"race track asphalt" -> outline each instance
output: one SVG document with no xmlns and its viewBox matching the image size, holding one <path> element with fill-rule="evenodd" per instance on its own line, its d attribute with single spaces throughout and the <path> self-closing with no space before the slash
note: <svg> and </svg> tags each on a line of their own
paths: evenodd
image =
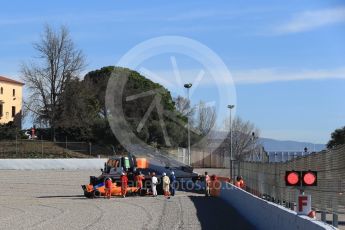
<svg viewBox="0 0 345 230">
<path fill-rule="evenodd" d="M 208 198 L 200 194 L 179 191 L 176 196 L 168 200 L 162 196 L 154 197 L 137 197 L 115 198 L 108 200 L 102 198 L 96 199 L 87 199 L 83 197 L 80 185 L 88 183 L 89 175 L 99 175 L 98 171 L 67 171 L 63 170 L 55 171 L 51 170 L 33 171 L 0 170 L 0 229 L 117 229 L 243 229 L 255 229 L 234 210 L 218 198 Z"/>
</svg>

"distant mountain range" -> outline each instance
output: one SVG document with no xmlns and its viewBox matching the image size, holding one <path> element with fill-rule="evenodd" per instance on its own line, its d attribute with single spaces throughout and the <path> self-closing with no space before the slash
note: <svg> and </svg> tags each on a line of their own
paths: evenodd
<svg viewBox="0 0 345 230">
<path fill-rule="evenodd" d="M 259 138 L 259 143 L 264 146 L 265 150 L 265 151 L 272 152 L 276 151 L 278 152 L 282 151 L 291 152 L 300 152 L 304 151 L 304 148 L 307 147 L 309 152 L 318 152 L 326 149 L 326 145 L 324 144 L 316 144 L 308 142 L 291 141 L 287 140 L 277 140 L 269 138 Z M 229 135 L 229 133 L 224 131 L 215 131 L 211 136 L 215 139 L 222 140 L 227 136 Z"/>
<path fill-rule="evenodd" d="M 309 152 L 310 151 L 312 152 L 316 151 L 317 152 L 326 149 L 326 145 L 324 144 L 315 144 L 306 142 L 288 141 L 284 141 L 267 138 L 260 138 L 259 142 L 264 146 L 265 150 L 266 151 L 270 152 L 271 151 L 294 151 L 299 152 L 303 151 L 305 147 L 307 147 Z"/>
</svg>

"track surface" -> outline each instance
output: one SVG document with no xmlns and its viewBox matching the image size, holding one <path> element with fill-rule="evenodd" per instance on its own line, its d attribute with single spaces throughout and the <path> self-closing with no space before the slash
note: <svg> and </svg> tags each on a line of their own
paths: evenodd
<svg viewBox="0 0 345 230">
<path fill-rule="evenodd" d="M 155 197 L 138 197 L 114 198 L 110 200 L 100 199 L 87 199 L 82 196 L 81 184 L 86 184 L 90 175 L 98 175 L 100 172 L 80 171 L 30 171 L 0 170 L 0 229 L 121 229 L 247 229 L 254 229 L 233 209 L 225 204 L 219 198 L 207 198 L 199 194 L 179 191 L 176 196 L 168 200 L 161 196 Z"/>
</svg>

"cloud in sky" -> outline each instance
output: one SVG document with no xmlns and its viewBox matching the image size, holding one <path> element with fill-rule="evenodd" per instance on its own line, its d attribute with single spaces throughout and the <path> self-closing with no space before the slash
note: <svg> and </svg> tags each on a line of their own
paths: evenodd
<svg viewBox="0 0 345 230">
<path fill-rule="evenodd" d="M 329 9 L 320 10 L 312 11 L 305 11 L 301 13 L 297 14 L 289 21 L 281 25 L 277 26 L 274 30 L 274 34 L 283 34 L 296 33 L 300 32 L 309 31 L 318 28 L 339 23 L 345 23 L 345 6 Z"/>
<path fill-rule="evenodd" d="M 277 68 L 269 68 L 251 69 L 231 71 L 232 75 L 232 80 L 224 77 L 218 77 L 217 82 L 223 84 L 227 84 L 227 85 L 235 83 L 236 84 L 260 84 L 276 82 L 289 81 L 313 80 L 341 79 L 345 80 L 345 67 L 341 67 L 332 69 L 300 70 L 296 70 L 294 71 Z M 178 85 L 174 76 L 172 70 L 150 70 L 151 75 L 147 72 L 139 71 L 147 77 L 167 87 L 174 85 Z M 191 69 L 184 69 L 180 70 L 183 82 L 193 82 L 196 80 L 198 71 L 201 70 Z M 199 82 L 200 86 L 210 86 L 216 82 L 206 71 L 204 78 Z M 166 84 L 168 80 L 169 84 Z"/>
<path fill-rule="evenodd" d="M 233 9 L 229 10 L 221 9 L 215 7 L 206 9 L 202 7 L 194 8 L 187 7 L 183 10 L 177 12 L 173 11 L 163 10 L 159 7 L 151 8 L 145 8 L 138 10 L 134 9 L 128 10 L 112 10 L 94 11 L 96 10 L 79 12 L 77 13 L 68 11 L 64 12 L 47 12 L 43 13 L 39 16 L 28 14 L 17 15 L 7 14 L 0 15 L 0 26 L 7 26 L 29 24 L 33 24 L 49 22 L 58 22 L 65 21 L 69 23 L 93 23 L 116 22 L 131 22 L 135 21 L 146 22 L 158 22 L 179 23 L 191 22 L 195 21 L 206 20 L 209 22 L 218 21 L 227 21 L 235 19 L 238 20 L 243 19 L 247 20 L 249 15 L 265 13 L 276 9 L 272 7 L 259 7 L 240 9 Z"/>
<path fill-rule="evenodd" d="M 274 68 L 268 68 L 248 70 L 239 71 L 235 71 L 232 73 L 235 83 L 242 84 L 268 83 L 270 82 L 287 81 L 310 80 L 333 79 L 345 79 L 345 67 L 340 67 L 342 68 L 328 69 L 310 70 L 290 71 Z"/>
<path fill-rule="evenodd" d="M 118 22 L 127 22 L 138 21 L 142 22 L 167 21 L 190 21 L 202 19 L 210 19 L 215 18 L 216 15 L 218 20 L 220 16 L 225 17 L 231 14 L 226 11 L 206 10 L 199 10 L 185 11 L 178 14 L 167 13 L 167 15 L 157 14 L 160 9 L 152 8 L 147 9 L 135 10 L 114 10 L 96 11 L 78 12 L 77 15 L 73 13 L 68 12 L 56 14 L 56 13 L 49 14 L 47 13 L 43 14 L 39 17 L 28 14 L 24 15 L 17 16 L 9 15 L 1 15 L 0 20 L 0 26 L 7 26 L 29 24 L 42 23 L 54 21 L 60 22 L 61 21 L 66 21 L 76 23 L 91 23 Z"/>
</svg>

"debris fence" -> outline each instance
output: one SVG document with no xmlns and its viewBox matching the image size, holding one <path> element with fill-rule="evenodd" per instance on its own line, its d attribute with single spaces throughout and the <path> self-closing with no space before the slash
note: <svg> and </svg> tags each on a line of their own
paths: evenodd
<svg viewBox="0 0 345 230">
<path fill-rule="evenodd" d="M 254 194 L 286 206 L 294 205 L 299 191 L 297 187 L 287 187 L 285 184 L 285 172 L 290 170 L 301 171 L 311 170 L 317 172 L 318 179 L 317 186 L 303 188 L 306 194 L 310 194 L 312 198 L 312 207 L 317 211 L 344 216 L 345 212 L 345 145 L 334 149 L 320 152 L 292 159 L 286 162 L 272 163 L 250 162 L 239 162 L 237 173 L 241 175 L 245 179 L 248 191 Z"/>
</svg>

